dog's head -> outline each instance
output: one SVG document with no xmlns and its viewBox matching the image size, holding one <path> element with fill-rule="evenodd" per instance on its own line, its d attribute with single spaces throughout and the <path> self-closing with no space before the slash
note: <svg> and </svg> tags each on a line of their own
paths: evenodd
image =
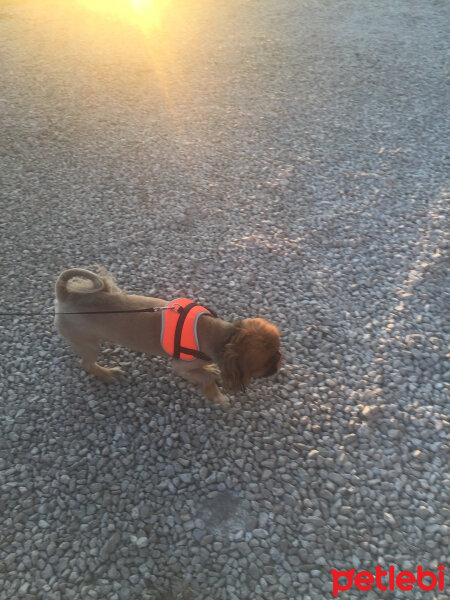
<svg viewBox="0 0 450 600">
<path fill-rule="evenodd" d="M 239 320 L 233 323 L 234 328 L 231 336 L 225 347 L 219 363 L 224 388 L 230 391 L 243 391 L 253 377 L 266 377 L 276 373 L 281 361 L 281 355 L 279 351 L 280 337 L 278 329 L 272 324 L 261 318 Z"/>
</svg>

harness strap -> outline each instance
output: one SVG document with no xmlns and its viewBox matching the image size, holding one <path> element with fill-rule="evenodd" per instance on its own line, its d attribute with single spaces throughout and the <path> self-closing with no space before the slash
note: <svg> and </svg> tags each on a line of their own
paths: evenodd
<svg viewBox="0 0 450 600">
<path fill-rule="evenodd" d="M 174 349 L 173 356 L 176 360 L 180 358 L 181 346 L 181 335 L 184 323 L 189 312 L 196 304 L 192 302 L 182 308 L 179 312 L 179 317 L 176 326 L 174 338 Z"/>
<path fill-rule="evenodd" d="M 161 337 L 161 344 L 164 350 L 175 359 L 191 361 L 197 358 L 209 362 L 213 361 L 210 357 L 200 350 L 197 335 L 197 319 L 202 315 L 218 318 L 213 311 L 186 298 L 180 298 L 172 301 L 164 307 L 162 322 Z"/>
<path fill-rule="evenodd" d="M 211 362 L 212 360 L 209 356 L 202 352 L 198 350 L 187 348 L 180 346 L 180 351 L 185 354 L 188 354 L 205 361 Z"/>
</svg>

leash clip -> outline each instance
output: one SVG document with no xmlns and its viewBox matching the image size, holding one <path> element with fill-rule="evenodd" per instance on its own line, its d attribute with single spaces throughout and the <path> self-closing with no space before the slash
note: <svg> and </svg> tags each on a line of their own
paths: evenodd
<svg viewBox="0 0 450 600">
<path fill-rule="evenodd" d="M 167 310 L 172 310 L 179 313 L 182 309 L 182 307 L 179 303 L 175 303 L 171 306 L 167 306 L 155 307 L 152 309 L 156 312 Z"/>
</svg>

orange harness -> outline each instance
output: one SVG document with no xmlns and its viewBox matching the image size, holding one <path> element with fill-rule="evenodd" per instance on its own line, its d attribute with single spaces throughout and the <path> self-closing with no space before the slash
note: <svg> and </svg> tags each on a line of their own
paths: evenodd
<svg viewBox="0 0 450 600">
<path fill-rule="evenodd" d="M 199 316 L 203 314 L 208 314 L 215 317 L 213 312 L 202 306 L 196 304 L 189 299 L 185 298 L 179 298 L 166 305 L 162 311 L 161 344 L 165 351 L 176 359 L 191 361 L 197 358 L 204 360 L 211 361 L 209 357 L 200 351 L 197 335 L 197 324 Z"/>
</svg>

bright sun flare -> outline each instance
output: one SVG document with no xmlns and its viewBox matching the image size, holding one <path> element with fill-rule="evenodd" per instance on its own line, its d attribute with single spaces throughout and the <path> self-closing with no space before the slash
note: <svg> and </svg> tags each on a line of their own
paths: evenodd
<svg viewBox="0 0 450 600">
<path fill-rule="evenodd" d="M 85 9 L 130 23 L 139 27 L 144 31 L 161 28 L 164 15 L 174 0 L 77 0 L 79 4 Z"/>
</svg>

